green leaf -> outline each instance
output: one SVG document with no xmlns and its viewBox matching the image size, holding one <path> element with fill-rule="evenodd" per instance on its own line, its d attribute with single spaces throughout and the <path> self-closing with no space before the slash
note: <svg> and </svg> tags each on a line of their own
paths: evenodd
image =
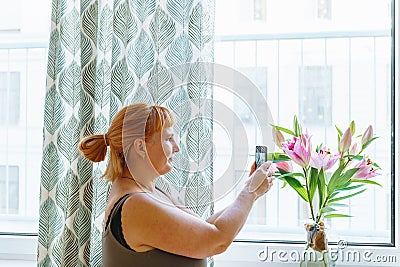
<svg viewBox="0 0 400 267">
<path fill-rule="evenodd" d="M 359 168 L 354 168 L 347 170 L 344 174 L 340 175 L 339 175 L 342 170 L 344 169 L 344 165 L 341 165 L 335 172 L 329 182 L 328 187 L 328 194 L 329 194 L 333 192 L 338 188 L 342 188 L 343 187 L 348 183 L 351 178 L 356 172 L 358 169 Z"/>
<path fill-rule="evenodd" d="M 209 88 L 207 82 L 205 82 L 209 80 L 207 66 L 202 62 L 198 62 L 190 64 L 189 70 L 187 90 L 187 94 L 190 100 L 197 106 L 202 106 L 204 99 L 207 99 L 207 93 L 209 92 Z"/>
<path fill-rule="evenodd" d="M 208 12 L 203 9 L 203 5 L 199 2 L 193 9 L 190 15 L 189 22 L 188 32 L 189 36 L 189 40 L 200 50 L 202 50 L 206 44 L 212 40 L 213 32 L 212 21 Z"/>
<path fill-rule="evenodd" d="M 325 215 L 324 218 L 340 218 L 338 217 L 347 218 L 352 217 L 352 216 L 344 214 L 327 214 L 329 215 Z"/>
<path fill-rule="evenodd" d="M 39 226 L 39 230 L 38 241 L 40 245 L 49 250 L 52 243 L 57 237 L 61 232 L 63 228 L 63 218 L 60 209 L 56 205 L 52 198 L 48 197 L 45 201 L 41 203 L 40 208 Z"/>
<path fill-rule="evenodd" d="M 335 125 L 335 127 L 338 132 L 339 138 L 343 135 L 343 132 L 339 129 L 337 125 Z"/>
<path fill-rule="evenodd" d="M 188 182 L 186 186 L 185 196 L 186 202 L 185 204 L 194 212 L 200 216 L 202 216 L 206 209 L 212 202 L 212 197 L 210 188 L 210 184 L 206 182 L 205 178 L 200 172 L 196 172 L 192 177 L 190 177 Z"/>
<path fill-rule="evenodd" d="M 353 190 L 353 189 L 357 189 L 364 186 L 365 185 L 356 185 L 354 186 L 347 186 L 335 189 L 334 193 L 335 192 L 339 192 Z"/>
<path fill-rule="evenodd" d="M 61 98 L 57 91 L 56 86 L 52 85 L 46 93 L 45 100 L 46 104 L 44 108 L 44 127 L 49 133 L 53 135 L 59 128 L 62 124 L 65 119 L 65 109 Z"/>
<path fill-rule="evenodd" d="M 139 85 L 135 92 L 129 99 L 128 103 L 132 104 L 135 103 L 146 103 L 150 105 L 154 105 L 153 99 L 151 94 L 150 94 L 148 90 L 147 90 L 141 85 Z"/>
<path fill-rule="evenodd" d="M 153 69 L 150 72 L 147 84 L 150 93 L 153 99 L 153 102 L 157 105 L 161 105 L 171 96 L 174 86 L 172 75 L 158 60 Z"/>
<path fill-rule="evenodd" d="M 330 179 L 328 185 L 327 190 L 327 194 L 330 195 L 337 187 L 338 178 L 339 180 L 340 178 L 341 172 L 343 171 L 344 167 L 344 165 L 340 165 L 336 171 L 334 173 Z"/>
<path fill-rule="evenodd" d="M 61 128 L 57 137 L 57 142 L 58 148 L 61 154 L 68 160 L 70 164 L 78 157 L 79 128 L 79 122 L 73 115 Z"/>
<path fill-rule="evenodd" d="M 289 161 L 291 160 L 286 154 L 277 152 L 275 153 L 268 153 L 268 160 L 272 160 L 273 163 L 275 163 L 283 161 Z"/>
<path fill-rule="evenodd" d="M 126 60 L 120 60 L 113 66 L 111 74 L 111 95 L 116 97 L 121 103 L 123 105 L 125 101 L 131 93 L 135 86 L 135 80 L 127 65 Z M 110 99 L 111 102 L 116 100 L 114 99 Z M 110 114 L 114 114 L 113 112 Z M 144 67 L 144 65 L 141 66 Z M 121 108 L 116 108 L 119 109 Z"/>
<path fill-rule="evenodd" d="M 155 53 L 153 44 L 148 34 L 143 30 L 142 30 L 137 38 L 132 45 L 128 47 L 128 56 L 127 58 L 129 63 L 129 67 L 133 69 L 139 80 L 149 71 L 150 71 L 154 64 L 155 57 Z"/>
<path fill-rule="evenodd" d="M 102 10 L 100 16 L 99 22 L 98 39 L 98 49 L 104 53 L 105 54 L 106 52 L 111 50 L 112 46 L 113 35 L 112 32 L 112 22 L 115 22 L 112 18 L 113 14 L 107 4 Z"/>
<path fill-rule="evenodd" d="M 340 176 L 338 180 L 337 179 L 336 187 L 342 187 L 348 183 L 353 175 L 357 172 L 359 168 L 354 168 L 347 170 L 344 174 Z"/>
<path fill-rule="evenodd" d="M 382 185 L 377 182 L 376 182 L 372 180 L 365 180 L 351 179 L 350 182 L 354 183 L 358 183 L 369 184 L 376 185 L 382 187 Z M 360 186 L 362 186 L 361 184 Z"/>
<path fill-rule="evenodd" d="M 130 9 L 127 2 L 123 1 L 122 3 L 117 6 L 114 12 L 114 16 L 112 20 L 112 27 L 114 37 L 118 38 L 121 42 L 124 47 L 133 40 L 136 35 L 138 30 L 138 26 L 131 12 L 131 9 L 135 11 L 135 7 Z"/>
<path fill-rule="evenodd" d="M 320 214 L 327 213 L 328 212 L 337 211 L 337 210 L 329 206 L 328 206 L 324 207 L 324 208 L 320 210 Z"/>
<path fill-rule="evenodd" d="M 167 9 L 169 13 L 174 19 L 176 21 L 183 26 L 188 21 L 189 15 L 193 5 L 194 0 L 188 0 L 184 1 L 180 0 L 167 0 L 166 2 Z"/>
<path fill-rule="evenodd" d="M 189 64 L 193 57 L 193 49 L 189 41 L 188 42 L 188 37 L 185 33 L 181 33 L 172 43 L 170 46 L 168 46 L 165 58 L 165 63 L 166 61 L 168 67 L 171 67 L 171 71 L 181 80 L 185 79 L 189 71 Z"/>
<path fill-rule="evenodd" d="M 80 47 L 80 36 L 81 32 L 80 29 L 81 23 L 80 15 L 76 8 L 72 8 L 72 10 L 63 17 L 61 18 L 60 27 L 60 39 L 63 45 L 72 55 L 76 55 L 79 51 Z"/>
<path fill-rule="evenodd" d="M 319 177 L 318 173 L 318 169 L 314 168 L 311 168 L 310 172 L 309 183 L 309 193 L 311 201 L 315 198 L 314 197 L 318 184 Z"/>
<path fill-rule="evenodd" d="M 319 200 L 319 208 L 320 210 L 325 200 L 326 196 L 326 181 L 325 172 L 321 169 L 318 175 L 317 188 L 318 188 Z"/>
<path fill-rule="evenodd" d="M 96 93 L 94 97 L 95 103 L 102 108 L 103 108 L 108 105 L 110 101 L 111 82 L 111 68 L 107 61 L 103 59 L 100 63 L 96 68 L 96 82 L 95 86 L 96 90 L 95 89 Z M 81 101 L 82 103 L 82 98 Z"/>
<path fill-rule="evenodd" d="M 173 111 L 180 118 L 176 123 L 174 127 L 175 128 L 176 126 L 176 132 L 180 133 L 181 132 L 185 132 L 184 126 L 188 124 L 186 123 L 191 120 L 192 110 L 191 105 L 182 105 L 182 103 L 188 103 L 189 99 L 188 93 L 187 92 L 186 87 L 181 86 L 179 89 L 174 89 L 174 94 L 170 97 L 169 98 L 166 104 L 166 108 L 167 107 Z M 179 166 L 181 165 L 176 165 Z"/>
<path fill-rule="evenodd" d="M 276 129 L 291 135 L 294 136 L 295 136 L 295 133 L 292 131 L 286 128 L 280 126 L 272 125 L 272 127 Z"/>
<path fill-rule="evenodd" d="M 134 0 L 129 2 L 131 6 L 131 9 L 137 17 L 142 23 L 152 14 L 155 12 L 156 5 L 156 1 L 154 0 Z"/>
<path fill-rule="evenodd" d="M 81 70 L 77 63 L 74 60 L 69 66 L 62 71 L 59 77 L 58 83 L 61 97 L 63 98 L 65 104 L 68 104 L 71 108 L 75 107 L 79 100 L 80 93 L 81 87 Z"/>
<path fill-rule="evenodd" d="M 288 176 L 303 177 L 304 177 L 304 174 L 300 173 L 290 173 L 282 171 L 285 173 L 275 178 L 280 179 Z"/>
<path fill-rule="evenodd" d="M 332 207 L 348 207 L 348 205 L 347 204 L 337 203 L 333 202 L 335 203 L 330 203 L 329 206 Z"/>
<path fill-rule="evenodd" d="M 206 156 L 209 155 L 211 147 L 212 147 L 210 143 L 212 138 L 212 133 L 211 126 L 208 120 L 201 117 L 197 117 L 188 122 L 187 130 L 186 143 L 187 150 L 188 154 L 193 161 L 198 164 L 203 161 Z"/>
<path fill-rule="evenodd" d="M 362 150 L 366 149 L 372 142 L 378 138 L 380 137 L 374 137 L 372 138 L 366 142 L 362 145 Z"/>
<path fill-rule="evenodd" d="M 285 176 L 288 174 L 285 174 L 276 178 L 281 179 L 288 183 L 298 194 L 301 198 L 307 202 L 309 202 L 306 190 L 302 184 L 301 185 L 300 181 L 295 178 L 291 176 Z"/>
<path fill-rule="evenodd" d="M 159 5 L 156 11 L 156 15 L 152 19 L 150 23 L 150 30 L 152 38 L 154 41 L 158 53 L 162 52 L 165 49 L 173 42 L 174 37 L 176 33 L 176 28 L 174 20 L 170 17 L 168 15 Z"/>
<path fill-rule="evenodd" d="M 330 199 L 328 202 L 329 205 L 330 203 L 339 201 L 353 197 L 364 192 L 365 190 L 366 192 L 366 189 L 362 189 L 364 190 L 361 190 L 355 193 L 341 197 Z"/>
</svg>

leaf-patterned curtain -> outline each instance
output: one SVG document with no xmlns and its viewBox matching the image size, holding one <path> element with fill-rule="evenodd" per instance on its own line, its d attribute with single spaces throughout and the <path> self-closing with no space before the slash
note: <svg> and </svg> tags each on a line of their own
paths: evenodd
<svg viewBox="0 0 400 267">
<path fill-rule="evenodd" d="M 90 134 L 105 133 L 112 118 L 120 108 L 131 103 L 142 102 L 166 106 L 175 112 L 178 118 L 176 129 L 180 136 L 181 152 L 176 160 L 177 166 L 166 177 L 158 179 L 158 185 L 169 192 L 205 218 L 213 212 L 211 188 L 212 180 L 212 152 L 209 143 L 212 132 L 212 105 L 203 100 L 212 96 L 209 84 L 198 82 L 203 72 L 201 62 L 213 62 L 213 22 L 214 0 L 53 0 L 48 61 L 44 125 L 44 137 L 41 182 L 38 257 L 38 266 L 101 266 L 101 236 L 104 212 L 109 186 L 102 176 L 106 162 L 93 164 L 80 155 L 77 147 L 81 138 Z"/>
</svg>

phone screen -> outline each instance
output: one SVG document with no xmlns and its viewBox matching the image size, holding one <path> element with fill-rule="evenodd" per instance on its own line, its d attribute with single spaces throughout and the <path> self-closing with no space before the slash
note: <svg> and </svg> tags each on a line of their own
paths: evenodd
<svg viewBox="0 0 400 267">
<path fill-rule="evenodd" d="M 267 161 L 268 150 L 266 146 L 256 146 L 255 160 L 256 164 L 256 169 L 260 166 L 265 162 Z"/>
</svg>

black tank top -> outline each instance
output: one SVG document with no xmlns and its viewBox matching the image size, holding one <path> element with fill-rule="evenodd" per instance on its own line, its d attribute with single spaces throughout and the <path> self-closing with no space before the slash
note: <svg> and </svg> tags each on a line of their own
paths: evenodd
<svg viewBox="0 0 400 267">
<path fill-rule="evenodd" d="M 170 253 L 168 252 L 157 249 L 153 249 L 145 252 L 137 252 L 130 248 L 128 244 L 126 243 L 122 233 L 121 220 L 121 215 L 120 215 L 124 202 L 131 196 L 140 192 L 133 192 L 135 193 L 128 194 L 119 199 L 113 207 L 107 220 L 105 229 L 103 233 L 102 242 L 102 267 L 109 267 L 165 267 L 207 267 L 207 259 L 195 259 Z M 114 226 L 112 231 L 110 225 Z"/>
</svg>

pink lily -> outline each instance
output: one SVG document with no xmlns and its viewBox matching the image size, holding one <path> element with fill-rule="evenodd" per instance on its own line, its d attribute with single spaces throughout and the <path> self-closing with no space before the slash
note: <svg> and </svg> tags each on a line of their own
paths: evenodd
<svg viewBox="0 0 400 267">
<path fill-rule="evenodd" d="M 375 168 L 374 167 L 373 163 L 371 160 L 363 158 L 363 160 L 356 164 L 355 167 L 355 168 L 359 168 L 357 172 L 355 173 L 353 178 L 356 179 L 368 179 L 381 174 L 377 173 L 377 169 Z"/>
<path fill-rule="evenodd" d="M 326 170 L 331 168 L 337 161 L 341 156 L 341 154 L 339 153 L 333 154 L 328 150 L 324 146 L 319 152 L 313 151 L 311 155 L 310 166 L 317 169 L 321 169 Z"/>
<path fill-rule="evenodd" d="M 282 148 L 285 152 L 295 163 L 304 168 L 305 167 L 309 164 L 311 156 L 311 148 L 310 137 L 307 132 L 306 134 L 302 134 L 300 138 L 296 137 L 296 136 L 291 140 L 282 143 Z"/>
<path fill-rule="evenodd" d="M 281 162 L 277 162 L 275 165 L 277 169 L 280 169 L 286 172 L 292 172 L 293 170 L 293 166 L 291 161 L 279 161 Z"/>
</svg>

